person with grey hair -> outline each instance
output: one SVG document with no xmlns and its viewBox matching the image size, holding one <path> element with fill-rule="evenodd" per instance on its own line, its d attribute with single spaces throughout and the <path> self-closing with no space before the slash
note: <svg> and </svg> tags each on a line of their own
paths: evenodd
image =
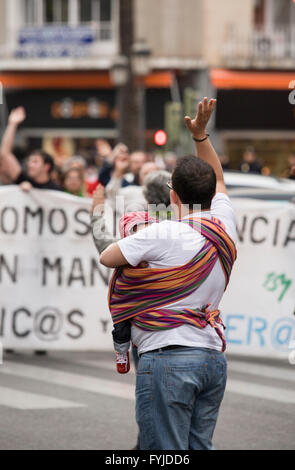
<svg viewBox="0 0 295 470">
<path fill-rule="evenodd" d="M 87 164 L 85 158 L 81 156 L 75 155 L 66 160 L 62 168 L 64 174 L 68 172 L 70 170 L 74 168 L 79 170 L 81 171 L 85 171 L 87 166 Z"/>
<path fill-rule="evenodd" d="M 147 175 L 144 181 L 143 190 L 143 194 L 148 204 L 157 205 L 164 204 L 167 208 L 170 204 L 170 190 L 167 186 L 167 182 L 169 182 L 171 178 L 171 174 L 164 170 L 159 170 L 151 173 Z"/>
<path fill-rule="evenodd" d="M 167 185 L 171 178 L 171 174 L 169 172 L 162 170 L 158 170 L 150 173 L 145 177 L 142 192 L 145 202 L 145 210 L 150 206 L 154 206 L 151 215 L 156 216 L 160 219 L 170 218 L 171 214 L 170 208 L 170 190 Z M 113 236 L 107 228 L 104 212 L 105 212 L 105 190 L 103 186 L 99 186 L 93 194 L 93 200 L 91 212 L 91 223 L 93 240 L 100 255 L 108 246 L 117 241 L 117 238 Z M 133 206 L 127 203 L 128 210 L 142 210 L 142 208 L 137 207 L 138 203 L 138 200 L 134 200 Z"/>
</svg>

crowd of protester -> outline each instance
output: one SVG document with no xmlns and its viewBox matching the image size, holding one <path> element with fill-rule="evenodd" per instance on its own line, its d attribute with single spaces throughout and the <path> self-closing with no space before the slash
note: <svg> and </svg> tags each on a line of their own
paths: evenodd
<svg viewBox="0 0 295 470">
<path fill-rule="evenodd" d="M 80 197 L 91 197 L 98 185 L 104 186 L 107 198 L 112 202 L 116 196 L 122 196 L 126 200 L 143 202 L 146 198 L 143 193 L 144 189 L 144 182 L 150 173 L 162 172 L 163 180 L 168 178 L 175 167 L 177 158 L 174 153 L 167 153 L 164 157 L 158 158 L 153 154 L 137 151 L 130 153 L 128 148 L 122 142 L 112 148 L 108 141 L 99 138 L 95 143 L 94 152 L 91 156 L 83 154 L 70 157 L 59 162 L 48 153 L 41 150 L 34 150 L 27 157 L 24 165 L 20 163 L 17 150 L 14 146 L 16 134 L 19 127 L 26 118 L 25 108 L 19 107 L 10 113 L 7 127 L 3 135 L 0 152 L 0 184 L 18 184 L 25 191 L 29 191 L 32 187 L 40 189 L 52 189 L 62 191 Z M 243 173 L 262 174 L 269 174 L 256 154 L 254 148 L 247 146 L 237 169 Z M 295 179 L 295 153 L 289 156 L 288 167 L 284 176 L 291 179 Z M 220 160 L 224 170 L 232 170 L 231 163 L 227 155 L 221 153 Z"/>
<path fill-rule="evenodd" d="M 17 184 L 25 191 L 30 191 L 30 188 L 59 190 L 80 197 L 91 197 L 99 184 L 105 187 L 107 197 L 111 202 L 118 194 L 129 200 L 143 200 L 143 182 L 149 174 L 168 170 L 172 171 L 176 163 L 176 156 L 168 154 L 166 163 L 166 158 L 158 158 L 153 154 L 137 151 L 130 153 L 126 145 L 120 143 L 112 148 L 109 142 L 99 138 L 95 144 L 95 155 L 90 157 L 77 155 L 68 158 L 59 163 L 48 153 L 41 150 L 35 150 L 30 152 L 23 165 L 19 160 L 14 149 L 15 138 L 19 126 L 26 118 L 25 108 L 19 107 L 10 113 L 7 127 L 3 135 L 0 152 L 0 178 L 1 184 Z M 165 177 L 168 182 L 170 174 L 166 172 Z"/>
</svg>

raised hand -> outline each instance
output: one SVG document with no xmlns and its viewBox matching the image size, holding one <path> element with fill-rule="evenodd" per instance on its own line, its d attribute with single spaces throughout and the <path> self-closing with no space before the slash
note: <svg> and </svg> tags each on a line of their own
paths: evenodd
<svg viewBox="0 0 295 470">
<path fill-rule="evenodd" d="M 9 124 L 13 124 L 17 126 L 19 126 L 26 118 L 26 113 L 24 108 L 23 107 L 19 107 L 17 108 L 12 110 L 9 116 Z"/>
<path fill-rule="evenodd" d="M 109 141 L 107 141 L 103 139 L 98 139 L 96 142 L 96 146 L 98 154 L 102 157 L 105 158 L 109 157 L 112 153 L 112 148 L 108 142 Z"/>
<path fill-rule="evenodd" d="M 124 175 L 128 170 L 130 163 L 130 158 L 129 156 L 127 147 L 123 144 L 119 144 L 116 148 L 116 155 L 114 163 L 114 176 L 117 178 L 122 178 Z"/>
<path fill-rule="evenodd" d="M 185 122 L 188 129 L 191 133 L 194 138 L 201 139 L 206 137 L 206 128 L 208 123 L 215 108 L 216 103 L 216 99 L 210 99 L 210 102 L 206 96 L 199 104 L 197 112 L 195 119 L 192 119 L 188 116 L 185 117 Z"/>
<path fill-rule="evenodd" d="M 113 150 L 113 160 L 115 161 L 118 157 L 122 157 L 129 156 L 129 153 L 128 148 L 125 144 L 121 143 L 120 143 L 116 145 Z"/>
</svg>

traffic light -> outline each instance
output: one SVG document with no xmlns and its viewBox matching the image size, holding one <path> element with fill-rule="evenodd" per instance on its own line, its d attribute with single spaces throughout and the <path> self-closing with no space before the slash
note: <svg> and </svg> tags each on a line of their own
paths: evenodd
<svg viewBox="0 0 295 470">
<path fill-rule="evenodd" d="M 156 145 L 161 146 L 165 146 L 167 142 L 167 135 L 165 131 L 163 130 L 159 130 L 155 133 L 154 137 L 154 141 Z"/>
</svg>

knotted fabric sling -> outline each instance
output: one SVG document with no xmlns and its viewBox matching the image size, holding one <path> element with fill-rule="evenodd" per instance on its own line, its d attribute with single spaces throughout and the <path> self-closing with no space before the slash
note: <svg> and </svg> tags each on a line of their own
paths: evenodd
<svg viewBox="0 0 295 470">
<path fill-rule="evenodd" d="M 235 244 L 226 232 L 222 222 L 212 217 L 211 219 L 199 218 L 184 219 L 179 223 L 186 223 L 206 238 L 205 244 L 192 260 L 183 266 L 164 269 L 141 268 L 125 267 L 116 269 L 111 281 L 109 291 L 109 306 L 114 325 L 126 320 L 131 320 L 132 324 L 145 331 L 154 331 L 165 330 L 178 327 L 185 324 L 189 324 L 201 329 L 205 328 L 209 324 L 214 328 L 222 341 L 222 352 L 226 346 L 224 335 L 219 326 L 222 322 L 219 310 L 210 311 L 209 304 L 202 310 L 194 309 L 184 309 L 180 310 L 164 307 L 187 297 L 197 290 L 208 277 L 217 261 L 220 260 L 225 277 L 225 290 L 228 284 L 232 268 L 237 256 Z"/>
</svg>

